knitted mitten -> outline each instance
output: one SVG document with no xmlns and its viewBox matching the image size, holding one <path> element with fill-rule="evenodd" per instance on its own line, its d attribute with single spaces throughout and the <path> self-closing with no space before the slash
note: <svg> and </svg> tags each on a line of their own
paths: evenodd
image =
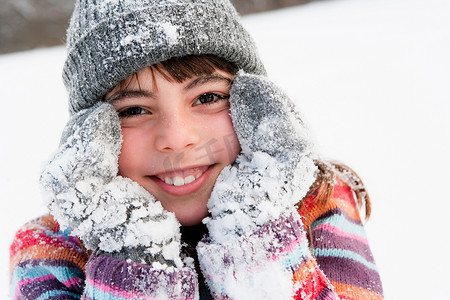
<svg viewBox="0 0 450 300">
<path fill-rule="evenodd" d="M 287 215 L 294 210 L 294 205 L 305 196 L 315 179 L 314 175 L 316 170 L 313 160 L 312 144 L 308 136 L 308 132 L 290 100 L 271 82 L 266 77 L 241 73 L 235 79 L 230 92 L 230 109 L 234 127 L 242 149 L 234 164 L 225 168 L 218 178 L 210 199 L 208 205 L 211 216 L 207 223 L 211 238 L 220 243 L 249 232 L 255 231 L 258 227 L 278 218 L 282 215 Z"/>
<path fill-rule="evenodd" d="M 288 98 L 272 83 L 265 77 L 240 73 L 235 79 L 230 92 L 230 109 L 233 122 L 242 150 L 234 163 L 223 170 L 217 180 L 209 201 L 208 206 L 211 216 L 205 220 L 209 231 L 209 237 L 204 239 L 197 247 L 201 268 L 212 291 L 216 296 L 234 299 L 291 299 L 296 296 L 300 299 L 313 299 L 320 294 L 323 299 L 337 299 L 330 284 L 311 255 L 301 219 L 294 206 L 305 196 L 315 179 L 316 167 L 313 160 L 312 144 L 309 139 L 306 128 Z"/>
<path fill-rule="evenodd" d="M 50 195 L 49 206 L 52 214 L 61 226 L 73 229 L 72 234 L 77 235 L 88 249 L 95 250 L 95 254 L 106 253 L 117 258 L 130 259 L 136 262 L 150 264 L 156 262 L 182 267 L 182 263 L 179 255 L 180 247 L 180 237 L 179 224 L 174 214 L 164 210 L 160 203 L 141 186 L 129 179 L 118 176 L 118 157 L 120 152 L 122 139 L 120 122 L 116 112 L 112 105 L 105 103 L 99 103 L 89 109 L 83 110 L 72 117 L 64 130 L 59 150 L 42 172 L 41 183 Z"/>
</svg>

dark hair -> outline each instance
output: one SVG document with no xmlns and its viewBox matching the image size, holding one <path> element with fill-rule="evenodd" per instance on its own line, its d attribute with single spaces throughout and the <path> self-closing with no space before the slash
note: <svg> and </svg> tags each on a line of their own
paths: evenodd
<svg viewBox="0 0 450 300">
<path fill-rule="evenodd" d="M 166 61 L 160 62 L 150 67 L 163 75 L 168 80 L 174 80 L 179 83 L 180 83 L 189 78 L 196 76 L 213 73 L 217 69 L 227 72 L 233 75 L 237 73 L 238 69 L 232 64 L 225 60 L 214 55 L 202 55 L 198 56 L 194 55 L 189 55 L 191 56 L 175 57 Z"/>
</svg>

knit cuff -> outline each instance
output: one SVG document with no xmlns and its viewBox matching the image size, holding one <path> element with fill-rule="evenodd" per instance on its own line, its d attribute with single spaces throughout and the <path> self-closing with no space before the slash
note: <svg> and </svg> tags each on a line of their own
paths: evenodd
<svg viewBox="0 0 450 300">
<path fill-rule="evenodd" d="M 148 265 L 144 265 L 119 259 L 105 255 L 94 256 L 93 254 L 86 265 L 86 282 L 85 295 L 86 299 L 110 299 L 113 297 L 122 297 L 126 299 L 152 299 L 155 297 L 167 296 L 167 299 L 198 299 L 198 281 L 196 272 L 193 265 L 186 266 L 181 268 L 169 267 L 160 264 Z"/>
<path fill-rule="evenodd" d="M 213 294 L 219 296 L 240 299 L 289 299 L 296 293 L 292 279 L 294 272 L 310 261 L 311 256 L 301 220 L 298 214 L 294 212 L 288 216 L 283 217 L 262 227 L 254 233 L 242 236 L 235 240 L 226 242 L 222 244 L 212 244 L 206 239 L 199 243 L 197 250 L 202 271 Z"/>
</svg>

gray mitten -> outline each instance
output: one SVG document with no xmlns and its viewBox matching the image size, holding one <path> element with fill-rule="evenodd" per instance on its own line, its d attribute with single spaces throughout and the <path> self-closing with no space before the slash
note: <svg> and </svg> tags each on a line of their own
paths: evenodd
<svg viewBox="0 0 450 300">
<path fill-rule="evenodd" d="M 100 103 L 90 108 L 82 111 L 72 117 L 64 131 L 60 147 L 41 175 L 41 183 L 50 195 L 49 206 L 52 214 L 63 228 L 71 228 L 73 234 L 79 237 L 87 248 L 102 253 L 107 253 L 118 258 L 129 259 L 142 263 L 152 263 L 156 261 L 180 267 L 182 263 L 179 255 L 181 246 L 179 224 L 174 214 L 164 210 L 160 203 L 142 187 L 128 178 L 118 176 L 118 160 L 122 139 L 120 121 L 112 104 Z"/>
<path fill-rule="evenodd" d="M 284 93 L 265 77 L 247 74 L 240 72 L 236 77 L 230 91 L 230 106 L 232 121 L 242 149 L 234 164 L 225 168 L 221 173 L 217 180 L 208 204 L 211 217 L 205 220 L 212 240 L 219 244 L 250 232 L 254 232 L 257 228 L 292 212 L 295 204 L 305 196 L 315 179 L 316 167 L 313 160 L 314 156 L 312 143 L 309 138 L 308 132 L 293 105 Z"/>
</svg>

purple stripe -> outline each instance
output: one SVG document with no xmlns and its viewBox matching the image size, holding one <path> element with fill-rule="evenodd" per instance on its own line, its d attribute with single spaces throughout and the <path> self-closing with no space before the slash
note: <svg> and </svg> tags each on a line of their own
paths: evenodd
<svg viewBox="0 0 450 300">
<path fill-rule="evenodd" d="M 45 269 L 46 266 L 53 267 L 59 267 L 63 268 L 71 273 L 73 279 L 80 279 L 78 283 L 70 286 L 70 289 L 57 279 L 55 278 L 50 279 L 42 281 L 38 281 L 29 283 L 22 287 L 22 291 L 28 291 L 26 292 L 38 295 L 44 291 L 53 290 L 59 290 L 70 291 L 76 293 L 82 293 L 84 289 L 84 285 L 85 275 L 83 271 L 77 264 L 70 262 L 62 260 L 50 259 L 36 259 L 34 260 L 30 260 L 19 263 L 16 269 L 22 268 L 23 269 L 38 272 L 38 269 L 41 273 L 41 276 L 49 275 L 54 276 L 50 271 Z"/>
<path fill-rule="evenodd" d="M 243 243 L 242 249 L 252 249 L 254 248 L 252 244 L 255 240 L 258 241 L 258 246 L 262 247 L 267 254 L 268 259 L 272 257 L 285 252 L 287 247 L 292 245 L 292 243 L 299 240 L 301 241 L 305 238 L 303 226 L 299 215 L 296 212 L 287 216 L 283 216 L 274 221 L 262 226 L 259 230 L 251 234 L 245 238 L 242 238 L 241 243 Z M 209 245 L 210 243 L 209 238 L 207 237 L 201 241 L 202 244 Z M 233 253 L 229 258 L 239 254 Z M 261 251 L 261 249 L 254 249 L 257 251 Z M 226 244 L 224 246 L 226 250 Z M 205 246 L 208 248 L 211 246 Z M 236 252 L 236 249 L 232 250 Z"/>
<path fill-rule="evenodd" d="M 26 300 L 27 299 L 35 299 L 48 292 L 53 291 L 64 291 L 76 293 L 77 292 L 81 293 L 82 289 L 78 291 L 71 290 L 66 287 L 60 282 L 55 278 L 45 280 L 33 282 L 27 284 L 21 287 L 21 294 L 27 296 Z"/>
<path fill-rule="evenodd" d="M 372 291 L 378 294 L 382 295 L 382 289 L 380 277 L 378 272 L 367 268 L 363 265 L 352 260 L 351 259 L 334 257 L 315 257 L 321 269 L 325 273 L 329 280 L 351 285 Z"/>
<path fill-rule="evenodd" d="M 170 288 L 178 286 L 180 283 L 185 292 L 184 296 L 187 298 L 194 298 L 197 284 L 195 271 L 187 268 L 180 269 L 174 269 L 170 272 L 163 270 L 155 270 L 152 266 L 135 263 L 128 263 L 123 260 L 114 258 L 107 255 L 101 255 L 96 257 L 92 256 L 86 267 L 86 277 L 101 280 L 100 284 L 113 288 L 118 291 L 137 293 L 144 293 L 150 296 L 155 296 L 157 292 L 154 288 L 160 287 L 160 280 L 163 279 L 168 289 L 168 296 L 171 297 Z"/>
<path fill-rule="evenodd" d="M 291 213 L 288 217 L 281 217 L 277 220 L 266 225 L 261 227 L 262 228 L 254 234 L 263 238 L 269 236 L 274 235 L 275 239 L 270 243 L 266 249 L 268 253 L 281 253 L 285 251 L 287 247 L 291 245 L 296 239 L 303 239 L 304 237 L 302 233 L 304 232 L 303 225 L 299 217 L 295 218 Z"/>
<path fill-rule="evenodd" d="M 51 300 L 49 299 L 54 300 L 80 300 L 81 298 L 81 293 L 79 297 L 75 297 L 71 295 L 65 294 L 61 294 L 63 295 L 52 295 L 52 297 L 48 299 Z"/>
<path fill-rule="evenodd" d="M 347 237 L 343 237 L 323 229 L 316 229 L 312 231 L 313 241 L 313 248 L 330 249 L 340 249 L 349 250 L 360 255 L 370 262 L 375 264 L 373 256 L 368 245 L 356 240 Z M 344 229 L 337 227 L 339 230 L 345 231 Z M 332 224 L 329 225 L 333 226 Z"/>
<path fill-rule="evenodd" d="M 44 266 L 61 267 L 79 269 L 81 274 L 83 272 L 82 271 L 81 267 L 77 264 L 71 261 L 60 259 L 29 259 L 31 260 L 27 260 L 20 262 L 17 266 L 17 267 L 28 268 L 32 267 L 39 266 L 39 267 Z"/>
<path fill-rule="evenodd" d="M 54 295 L 49 299 L 54 300 L 79 300 L 81 298 L 81 294 L 80 293 L 80 297 L 75 297 L 67 294 L 63 294 L 61 295 Z"/>
</svg>

